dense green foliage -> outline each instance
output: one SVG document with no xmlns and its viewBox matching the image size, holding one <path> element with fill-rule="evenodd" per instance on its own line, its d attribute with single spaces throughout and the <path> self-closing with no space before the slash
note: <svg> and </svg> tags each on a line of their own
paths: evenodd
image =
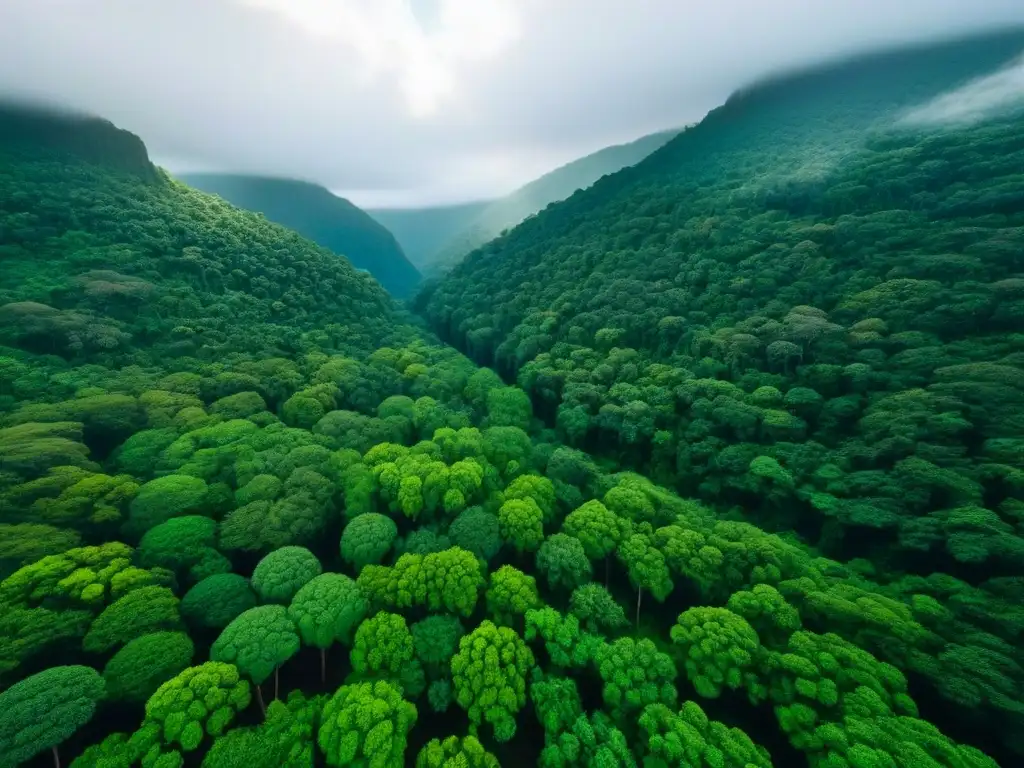
<svg viewBox="0 0 1024 768">
<path fill-rule="evenodd" d="M 419 273 L 406 257 L 395 236 L 368 214 L 347 200 L 336 196 L 318 185 L 291 179 L 215 174 L 195 173 L 182 175 L 180 179 L 192 187 L 218 196 L 240 208 L 263 214 L 269 220 L 295 231 L 314 242 L 346 258 L 358 269 L 367 271 L 393 295 L 401 299 L 410 295 L 420 281 Z"/>
<path fill-rule="evenodd" d="M 474 253 L 417 301 L 441 336 L 529 391 L 537 413 L 561 440 L 714 506 L 729 518 L 796 535 L 827 557 L 851 564 L 843 586 L 822 591 L 805 580 L 780 589 L 816 631 L 836 631 L 911 675 L 936 703 L 929 716 L 958 718 L 958 731 L 1020 760 L 1024 749 L 1024 656 L 1020 644 L 1020 578 L 1024 573 L 1024 442 L 1024 339 L 1021 335 L 1024 232 L 1020 109 L 1011 105 L 973 120 L 947 119 L 942 112 L 958 100 L 932 101 L 1004 66 L 1021 52 L 1024 35 L 1018 30 L 869 57 L 772 79 L 744 90 L 642 162 L 547 210 Z M 615 533 L 584 544 L 591 557 L 614 546 L 641 600 L 670 600 L 673 574 L 686 572 L 720 606 L 727 598 L 712 581 L 734 581 L 721 537 L 735 543 L 739 530 L 677 527 L 628 500 L 600 500 L 618 516 L 654 526 L 614 545 Z M 740 667 L 707 668 L 708 655 L 691 659 L 703 672 L 693 679 L 699 693 L 711 694 L 743 677 Z M 898 644 L 884 637 L 909 621 L 917 627 Z M 780 575 L 757 579 L 787 583 L 785 563 L 763 564 Z"/>
<path fill-rule="evenodd" d="M 511 386 L 410 323 L 375 283 L 296 235 L 170 181 L 147 163 L 104 163 L 121 134 L 90 154 L 55 130 L 41 146 L 19 139 L 0 153 L 0 428 L 0 762 L 42 761 L 61 744 L 78 768 L 474 766 L 786 768 L 992 768 L 1024 761 L 1023 530 L 1021 279 L 1020 122 L 1007 113 L 972 125 L 892 128 L 884 117 L 997 66 L 1024 38 L 995 37 L 787 78 L 744 92 L 643 163 L 549 209 L 474 256 L 424 302 L 440 330 L 523 385 Z M 849 148 L 820 174 L 790 174 L 809 151 Z"/>
</svg>

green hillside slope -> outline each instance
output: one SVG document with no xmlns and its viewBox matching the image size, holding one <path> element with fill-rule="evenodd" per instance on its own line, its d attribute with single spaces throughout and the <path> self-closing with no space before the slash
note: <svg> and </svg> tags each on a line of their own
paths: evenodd
<svg viewBox="0 0 1024 768">
<path fill-rule="evenodd" d="M 931 626 L 947 645 L 943 664 L 908 657 L 899 662 L 951 702 L 965 705 L 964 726 L 1000 738 L 1018 763 L 1024 754 L 1024 660 L 1020 640 L 1024 616 L 1015 606 L 999 616 L 975 611 L 975 600 L 1021 604 L 1024 569 L 1024 281 L 1024 119 L 1013 91 L 1003 111 L 978 122 L 913 123 L 907 111 L 995 72 L 1024 52 L 1024 33 L 1016 31 L 866 57 L 771 80 L 745 90 L 641 163 L 574 195 L 470 255 L 439 285 L 418 302 L 443 337 L 520 383 L 562 440 L 648 472 L 654 478 L 776 530 L 796 530 L 831 556 L 858 562 L 898 591 L 926 593 L 944 605 Z M 958 621 L 984 622 L 986 651 L 964 649 L 980 639 Z M 820 608 L 840 623 L 853 603 Z M 968 666 L 987 678 L 964 683 Z"/>
<path fill-rule="evenodd" d="M 84 133 L 65 118 L 9 110 L 5 113 L 20 124 L 29 119 L 49 126 L 46 137 L 66 132 L 74 141 L 13 142 L 0 145 L 0 307 L 0 342 L 70 359 L 89 354 L 118 365 L 185 354 L 213 361 L 226 354 L 252 352 L 293 355 L 305 347 L 311 334 L 343 349 L 369 348 L 400 325 L 391 299 L 375 281 L 325 249 L 276 224 L 172 180 L 149 163 L 141 140 L 106 123 L 86 123 Z M 115 156 L 112 163 L 92 150 L 98 145 Z M 0 134 L 6 124 L 0 113 Z"/>
<path fill-rule="evenodd" d="M 395 238 L 389 231 L 360 208 L 317 185 L 297 180 L 226 174 L 182 174 L 178 177 L 189 185 L 206 192 L 218 195 L 238 207 L 261 213 L 270 220 L 287 227 L 326 248 L 349 259 L 355 267 L 368 271 L 396 298 L 409 297 L 421 278 L 416 268 L 409 262 Z"/>
<path fill-rule="evenodd" d="M 467 227 L 490 205 L 489 201 L 456 205 L 421 208 L 370 209 L 368 213 L 392 233 L 409 259 L 418 269 L 423 270 L 430 266 L 437 253 L 454 235 Z"/>
<path fill-rule="evenodd" d="M 416 262 L 425 275 L 438 277 L 456 264 L 467 254 L 552 203 L 565 199 L 578 190 L 589 186 L 602 177 L 638 162 L 663 145 L 679 132 L 673 130 L 648 135 L 627 144 L 611 146 L 569 163 L 548 173 L 507 196 L 485 205 L 474 211 L 476 204 L 455 208 L 437 208 L 431 216 L 421 211 L 378 212 L 377 218 L 404 230 L 409 226 L 405 221 L 421 222 L 425 217 L 430 223 L 427 238 L 434 242 L 443 222 L 453 225 L 440 242 Z M 462 220 L 462 214 L 473 211 L 476 215 L 469 221 Z"/>
<path fill-rule="evenodd" d="M 497 355 L 508 373 L 522 352 L 521 380 L 535 398 L 430 336 L 368 275 L 292 231 L 171 180 L 150 164 L 138 138 L 93 124 L 0 145 L 0 766 L 299 768 L 316 765 L 799 768 L 997 768 L 1021 763 L 1024 603 L 1019 585 L 1020 445 L 1017 439 L 1020 278 L 982 279 L 994 261 L 1021 272 L 1016 176 L 1021 135 L 1005 120 L 972 131 L 880 138 L 850 161 L 862 185 L 780 185 L 753 203 L 732 194 L 707 202 L 721 211 L 670 227 L 653 220 L 675 203 L 659 199 L 633 233 L 689 233 L 641 253 L 686 265 L 678 285 L 635 260 L 615 221 L 589 231 L 611 279 L 605 292 L 512 319 L 510 328 L 536 327 Z M 643 301 L 663 300 L 662 288 L 683 308 L 647 340 Z M 873 262 L 927 236 L 938 239 L 877 279 Z M 825 307 L 845 286 L 857 287 L 833 317 L 786 302 L 807 291 Z M 765 238 L 761 259 L 735 247 L 734 235 Z M 498 334 L 478 333 L 463 327 L 481 356 Z M 596 254 L 552 239 L 562 258 Z M 491 327 L 500 326 L 510 294 L 498 294 Z M 642 465 L 686 497 L 629 470 Z M 580 326 L 555 343 L 563 316 Z M 480 315 L 478 289 L 466 287 L 470 311 Z M 782 347 L 752 348 L 764 334 Z"/>
</svg>

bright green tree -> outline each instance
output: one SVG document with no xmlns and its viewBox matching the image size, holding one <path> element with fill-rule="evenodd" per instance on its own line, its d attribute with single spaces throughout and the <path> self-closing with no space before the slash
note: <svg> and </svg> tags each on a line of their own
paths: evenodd
<svg viewBox="0 0 1024 768">
<path fill-rule="evenodd" d="M 670 631 L 673 642 L 680 646 L 684 656 L 686 674 L 699 695 L 709 698 L 717 698 L 725 687 L 734 690 L 744 686 L 746 676 L 760 656 L 761 647 L 758 635 L 745 619 L 725 608 L 705 607 L 693 607 L 681 614 Z"/>
<path fill-rule="evenodd" d="M 288 608 L 288 614 L 295 624 L 303 643 L 319 649 L 321 658 L 321 682 L 326 681 L 326 652 L 336 641 L 348 645 L 352 640 L 354 630 L 364 619 L 368 610 L 367 600 L 354 580 L 342 574 L 324 573 L 312 579 L 299 589 Z"/>
<path fill-rule="evenodd" d="M 475 629 L 459 641 L 459 652 L 450 660 L 456 700 L 468 713 L 474 730 L 486 721 L 493 727 L 495 738 L 500 742 L 506 742 L 514 736 L 516 728 L 515 715 L 524 706 L 526 698 L 526 678 L 534 664 L 533 654 L 516 632 L 506 627 L 498 627 L 486 619 Z"/>
<path fill-rule="evenodd" d="M 452 736 L 443 740 L 431 739 L 419 752 L 416 759 L 416 768 L 500 768 L 500 763 L 494 755 L 486 751 L 482 744 L 472 734 L 461 738 Z"/>
<path fill-rule="evenodd" d="M 329 766 L 340 768 L 387 768 L 403 764 L 408 734 L 418 718 L 416 707 L 403 699 L 399 689 L 388 681 L 375 681 L 342 686 L 325 705 L 317 740 Z"/>
<path fill-rule="evenodd" d="M 424 677 L 422 668 L 415 656 L 413 638 L 402 616 L 381 611 L 361 623 L 356 632 L 350 659 L 356 679 L 387 679 L 400 686 L 404 693 L 411 698 L 423 693 Z"/>
</svg>

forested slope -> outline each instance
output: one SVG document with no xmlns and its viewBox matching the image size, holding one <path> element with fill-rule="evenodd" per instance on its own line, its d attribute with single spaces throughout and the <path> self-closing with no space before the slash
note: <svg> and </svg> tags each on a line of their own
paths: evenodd
<svg viewBox="0 0 1024 768">
<path fill-rule="evenodd" d="M 871 377 L 849 396 L 830 393 L 874 364 L 800 366 L 783 355 L 778 370 L 736 374 L 720 359 L 651 363 L 651 349 L 611 351 L 593 370 L 598 398 L 652 376 L 676 377 L 704 422 L 680 407 L 674 427 L 703 434 L 671 443 L 705 450 L 678 466 L 684 485 L 708 450 L 745 485 L 716 495 L 701 484 L 685 497 L 625 470 L 647 456 L 623 430 L 621 460 L 598 462 L 543 425 L 553 406 L 539 397 L 539 420 L 528 395 L 411 324 L 374 280 L 298 235 L 175 182 L 143 163 L 127 174 L 108 154 L 84 160 L 65 139 L 55 145 L 23 142 L 0 151 L 0 483 L 0 766 L 66 764 L 76 768 L 305 768 L 312 766 L 727 768 L 896 766 L 900 768 L 992 768 L 1021 760 L 1019 638 L 1024 621 L 1003 514 L 1017 489 L 1012 441 L 997 443 L 998 459 L 963 468 L 948 457 L 987 455 L 989 422 L 973 420 L 1017 385 L 1005 375 L 1016 359 L 1011 333 L 995 334 L 968 372 L 989 389 L 956 412 L 926 410 L 930 402 L 965 402 L 963 379 L 900 402 L 880 421 L 904 426 L 880 444 L 906 450 L 906 425 L 938 436 L 916 439 L 905 496 L 931 510 L 944 493 L 982 493 L 950 514 L 921 518 L 970 527 L 958 548 L 980 567 L 1007 568 L 991 579 L 952 557 L 926 576 L 828 558 L 795 535 L 770 533 L 751 523 L 803 503 L 790 492 L 804 463 L 838 447 L 792 431 L 817 429 L 814 395 L 800 392 L 807 417 L 792 416 L 794 375 L 842 403 L 837 420 L 873 394 Z M 857 450 L 815 470 L 823 496 L 886 481 L 887 472 L 861 468 L 872 455 Z M 651 447 L 649 466 L 672 484 L 677 472 Z M 880 331 L 864 331 L 914 340 L 934 331 Z M 607 456 L 619 447 L 617 438 L 593 445 Z"/>
<path fill-rule="evenodd" d="M 467 227 L 490 205 L 489 200 L 456 205 L 418 208 L 368 209 L 369 214 L 393 233 L 411 262 L 420 270 L 428 268 L 436 258 L 436 254 L 454 235 Z"/>
<path fill-rule="evenodd" d="M 795 530 L 830 556 L 854 561 L 858 570 L 890 584 L 894 592 L 929 594 L 944 605 L 940 632 L 949 644 L 938 665 L 910 656 L 895 663 L 930 680 L 978 731 L 989 728 L 1013 743 L 1021 731 L 1024 702 L 1021 643 L 1024 563 L 1024 325 L 1024 122 L 1017 102 L 981 121 L 914 122 L 914 108 L 998 70 L 1024 51 L 1024 34 L 1014 32 L 873 56 L 780 78 L 746 89 L 646 160 L 543 212 L 470 256 L 437 287 L 419 296 L 419 304 L 442 336 L 521 385 L 562 441 L 647 472 L 652 478 L 776 531 Z M 958 674 L 968 668 L 985 679 L 967 685 Z M 852 603 L 822 609 L 838 618 Z"/>
<path fill-rule="evenodd" d="M 180 179 L 192 187 L 221 197 L 238 207 L 265 215 L 269 220 L 289 228 L 335 253 L 346 257 L 355 267 L 368 271 L 396 298 L 405 298 L 413 292 L 420 280 L 419 272 L 409 261 L 393 234 L 367 213 L 350 202 L 315 184 L 289 179 L 226 174 L 195 174 L 179 174 Z"/>
</svg>

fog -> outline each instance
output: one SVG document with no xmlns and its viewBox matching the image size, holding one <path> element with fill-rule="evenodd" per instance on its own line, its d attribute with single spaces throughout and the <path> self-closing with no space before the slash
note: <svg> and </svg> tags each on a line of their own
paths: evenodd
<svg viewBox="0 0 1024 768">
<path fill-rule="evenodd" d="M 998 72 L 979 78 L 910 111 L 901 121 L 907 124 L 968 124 L 980 121 L 1024 106 L 1024 55 Z"/>
<path fill-rule="evenodd" d="M 505 0 L 1 0 L 0 5 L 0 93 L 53 101 L 103 116 L 143 137 L 156 161 L 174 171 L 214 170 L 291 176 L 321 183 L 366 206 L 437 204 L 501 195 L 557 166 L 602 147 L 697 120 L 739 86 L 774 70 L 887 44 L 945 36 L 1004 23 L 1024 23 L 1024 4 L 1019 0 Z"/>
</svg>

